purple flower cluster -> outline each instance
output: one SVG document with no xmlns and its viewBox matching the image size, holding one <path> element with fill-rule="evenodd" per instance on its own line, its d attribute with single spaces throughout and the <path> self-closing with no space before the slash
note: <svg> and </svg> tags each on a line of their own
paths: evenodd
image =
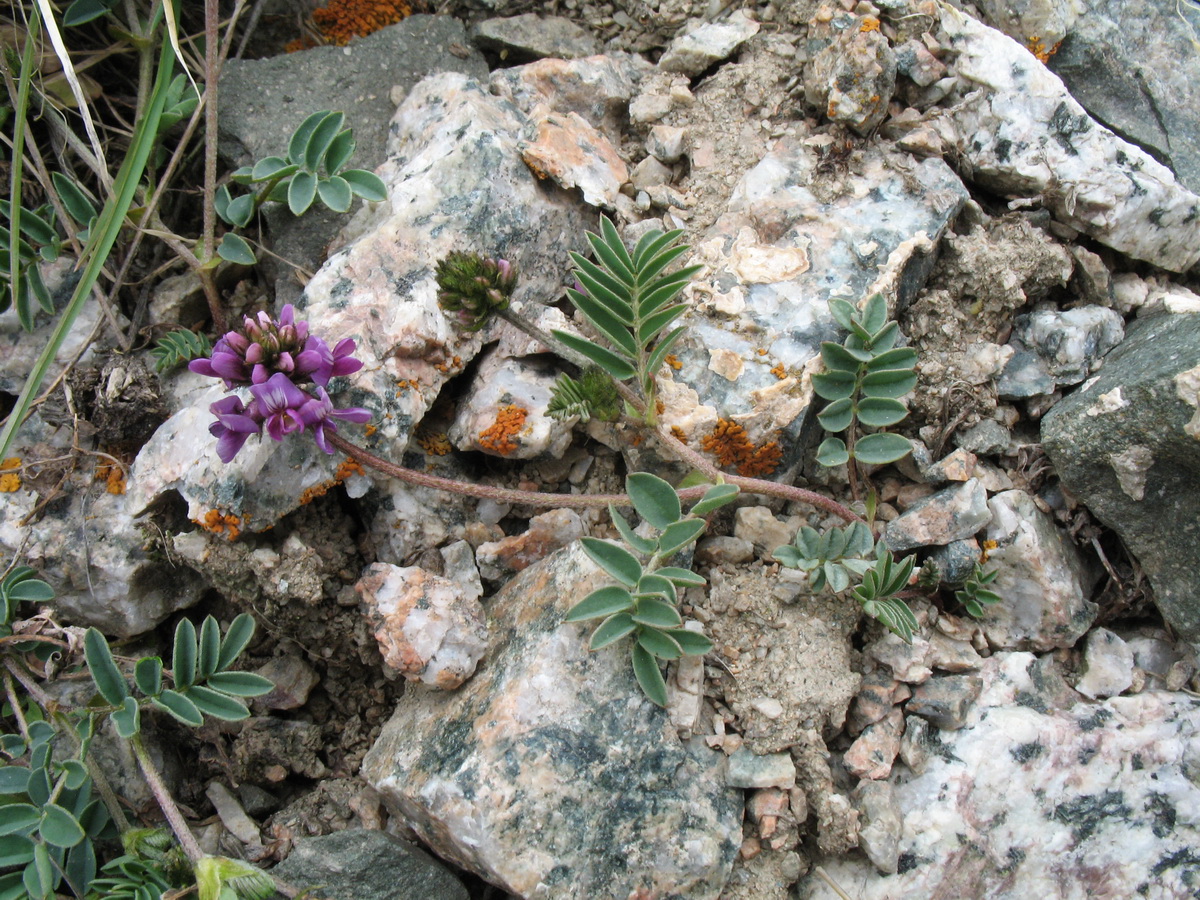
<svg viewBox="0 0 1200 900">
<path fill-rule="evenodd" d="M 221 461 L 229 463 L 251 435 L 261 435 L 263 428 L 277 442 L 288 434 L 309 430 L 324 453 L 333 453 L 327 434 L 337 431 L 334 420 L 364 423 L 370 420 L 371 412 L 360 408 L 336 409 L 325 388 L 331 378 L 359 371 L 363 364 L 353 356 L 355 341 L 347 339 L 338 342 L 332 351 L 323 339 L 309 333 L 308 322 L 296 322 L 294 306 L 285 304 L 276 322 L 265 311 L 244 319 L 241 331 L 229 331 L 215 344 L 210 358 L 191 361 L 189 370 L 223 380 L 228 391 L 247 386 L 252 399 L 247 405 L 240 396 L 230 395 L 209 406 L 216 419 L 209 431 L 218 439 L 217 450 Z M 312 383 L 314 393 L 299 386 Z"/>
</svg>

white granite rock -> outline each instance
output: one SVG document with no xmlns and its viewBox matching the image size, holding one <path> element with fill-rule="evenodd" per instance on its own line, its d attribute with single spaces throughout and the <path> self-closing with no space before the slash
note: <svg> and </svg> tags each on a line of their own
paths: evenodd
<svg viewBox="0 0 1200 900">
<path fill-rule="evenodd" d="M 990 521 L 992 514 L 988 511 L 986 492 L 978 479 L 972 478 L 964 482 L 953 485 L 919 501 L 901 516 L 888 523 L 885 533 L 885 540 L 892 551 L 898 553 L 921 546 L 942 545 L 971 537 Z"/>
<path fill-rule="evenodd" d="M 702 23 L 674 39 L 666 49 L 658 63 L 660 69 L 696 77 L 712 65 L 732 55 L 744 42 L 758 33 L 760 27 L 744 10 L 737 10 L 722 22 Z"/>
<path fill-rule="evenodd" d="M 1134 650 L 1117 635 L 1105 628 L 1096 628 L 1088 634 L 1084 654 L 1082 674 L 1074 686 L 1078 692 L 1091 699 L 1107 698 L 1118 695 L 1128 689 L 1133 682 L 1134 666 Z"/>
<path fill-rule="evenodd" d="M 1200 230 L 1194 223 L 1200 212 L 1200 198 L 1182 187 L 1171 172 L 1138 147 L 1122 140 L 1097 122 L 1072 98 L 1060 80 L 1019 43 L 947 4 L 941 6 L 941 23 L 949 49 L 957 54 L 955 65 L 959 98 L 951 108 L 932 113 L 932 121 L 947 145 L 958 148 L 977 183 L 1011 198 L 1036 198 L 1062 222 L 1119 251 L 1178 273 L 1200 261 Z"/>
<path fill-rule="evenodd" d="M 988 502 L 993 516 L 984 536 L 998 545 L 989 554 L 988 567 L 1000 573 L 990 588 L 1001 596 L 1003 602 L 985 608 L 981 621 L 988 642 L 996 648 L 1045 650 L 1072 646 L 1087 630 L 1096 617 L 1098 607 L 1087 599 L 1098 575 L 1084 561 L 1079 552 L 1055 526 L 1050 516 L 1037 509 L 1031 497 L 1023 491 L 1013 490 L 995 496 Z"/>
<path fill-rule="evenodd" d="M 936 742 L 927 742 L 923 775 L 897 769 L 890 780 L 902 818 L 897 875 L 880 875 L 870 862 L 852 856 L 818 861 L 838 884 L 852 889 L 856 900 L 908 897 L 969 897 L 975 900 L 1004 900 L 1021 896 L 1087 900 L 1097 897 L 1189 897 L 1200 874 L 1195 847 L 1200 845 L 1200 703 L 1187 695 L 1156 692 L 1040 711 L 1023 698 L 1038 694 L 1035 657 L 1028 653 L 1002 653 L 983 665 L 984 691 L 959 732 L 938 732 Z M 809 900 L 835 900 L 835 892 L 811 874 L 800 882 L 797 896 Z"/>
<path fill-rule="evenodd" d="M 524 898 L 662 896 L 717 900 L 741 840 L 742 793 L 725 787 L 725 758 L 696 743 L 681 744 L 666 712 L 650 704 L 637 688 L 624 645 L 589 654 L 586 624 L 563 624 L 563 616 L 580 597 L 610 580 L 575 545 L 525 570 L 489 601 L 491 632 L 486 660 L 472 679 L 452 695 L 412 684 L 362 765 L 364 777 L 380 792 L 391 810 L 441 856 Z"/>
<path fill-rule="evenodd" d="M 410 680 L 445 690 L 457 688 L 473 674 L 486 649 L 488 631 L 483 608 L 477 597 L 464 596 L 457 583 L 417 567 L 399 567 L 385 563 L 374 563 L 366 569 L 355 588 L 362 598 L 368 621 L 373 629 L 385 664 Z"/>
<path fill-rule="evenodd" d="M 1124 339 L 1124 321 L 1114 310 L 1086 305 L 1067 310 L 1043 309 L 1016 318 L 1010 344 L 1017 351 L 1008 362 L 997 384 L 997 390 L 1001 397 L 1020 398 L 1049 393 L 1059 386 L 1079 384 L 1101 365 L 1104 356 Z"/>
</svg>

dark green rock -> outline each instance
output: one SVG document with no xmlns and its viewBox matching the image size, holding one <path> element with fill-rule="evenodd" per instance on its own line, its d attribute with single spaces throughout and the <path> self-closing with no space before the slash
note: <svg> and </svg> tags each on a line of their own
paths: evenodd
<svg viewBox="0 0 1200 900">
<path fill-rule="evenodd" d="M 298 888 L 316 888 L 307 897 L 337 900 L 468 900 L 468 893 L 461 883 L 436 860 L 412 845 L 383 832 L 368 830 L 348 830 L 319 837 L 299 839 L 288 858 L 272 871 L 275 876 Z"/>
<path fill-rule="evenodd" d="M 1200 367 L 1200 314 L 1169 314 L 1134 321 L 1124 341 L 1108 357 L 1097 378 L 1053 407 L 1042 421 L 1042 441 L 1065 486 L 1103 522 L 1116 531 L 1148 575 L 1161 613 L 1183 639 L 1200 642 L 1200 483 L 1200 425 L 1195 395 L 1197 374 L 1184 375 Z"/>
</svg>

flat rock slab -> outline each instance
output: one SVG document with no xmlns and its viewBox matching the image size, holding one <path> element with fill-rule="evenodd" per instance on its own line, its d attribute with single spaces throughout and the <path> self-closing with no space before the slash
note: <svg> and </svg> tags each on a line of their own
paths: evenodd
<svg viewBox="0 0 1200 900">
<path fill-rule="evenodd" d="M 983 666 L 984 690 L 962 730 L 926 737 L 932 749 L 923 775 L 899 765 L 890 779 L 902 819 L 896 875 L 881 875 L 869 861 L 852 856 L 819 861 L 831 877 L 860 900 L 906 897 L 964 897 L 999 900 L 1016 897 L 1051 897 L 1074 900 L 1098 897 L 1189 897 L 1200 877 L 1197 761 L 1200 757 L 1200 701 L 1189 695 L 1151 692 L 1040 712 L 1020 700 L 1036 690 L 1037 660 L 1031 653 L 999 653 Z M 813 874 L 800 882 L 797 896 L 806 900 L 833 900 L 838 895 Z"/>
<path fill-rule="evenodd" d="M 296 887 L 312 889 L 304 895 L 319 900 L 326 898 L 353 898 L 359 900 L 468 900 L 469 894 L 460 882 L 431 857 L 414 846 L 383 832 L 366 830 L 346 830 L 318 837 L 298 839 L 288 858 L 273 870 L 273 874 Z"/>
<path fill-rule="evenodd" d="M 664 394 L 667 409 L 663 419 L 691 436 L 696 427 L 697 409 L 709 408 L 709 429 L 720 416 L 743 424 L 754 444 L 774 439 L 777 432 L 797 433 L 813 398 L 806 368 L 815 364 L 821 341 L 838 339 L 838 329 L 827 307 L 832 296 L 860 300 L 877 289 L 901 306 L 911 300 L 929 272 L 935 245 L 968 196 L 957 176 L 941 160 L 918 160 L 874 144 L 864 150 L 853 171 L 839 172 L 820 166 L 824 147 L 819 138 L 785 137 L 736 187 L 724 215 L 694 244 L 691 261 L 707 266 L 687 292 L 694 306 L 686 320 L 690 327 L 675 352 L 681 367 L 673 377 L 696 392 L 695 399 Z"/>
<path fill-rule="evenodd" d="M 635 684 L 624 644 L 589 654 L 585 624 L 563 624 L 563 616 L 576 601 L 608 581 L 576 544 L 525 570 L 489 601 L 491 635 L 488 653 L 475 676 L 453 695 L 411 686 L 363 764 L 363 775 L 434 851 L 523 898 L 642 897 L 717 900 L 741 840 L 742 792 L 726 787 L 724 757 L 695 742 L 681 745 L 665 711 L 649 704 Z"/>
<path fill-rule="evenodd" d="M 1156 603 L 1170 625 L 1186 640 L 1200 642 L 1200 604 L 1196 591 L 1196 572 L 1200 570 L 1200 314 L 1168 314 L 1134 320 L 1124 341 L 1108 357 L 1098 376 L 1054 406 L 1042 421 L 1042 439 L 1047 452 L 1068 489 L 1102 521 L 1116 531 L 1145 570 L 1154 589 Z"/>
</svg>

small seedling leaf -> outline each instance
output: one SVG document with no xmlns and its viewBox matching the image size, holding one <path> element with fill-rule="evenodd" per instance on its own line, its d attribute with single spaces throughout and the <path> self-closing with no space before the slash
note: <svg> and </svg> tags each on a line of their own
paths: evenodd
<svg viewBox="0 0 1200 900">
<path fill-rule="evenodd" d="M 194 685 L 187 691 L 187 696 L 202 713 L 224 721 L 239 721 L 249 717 L 249 711 L 244 703 L 235 698 L 200 685 Z"/>
<path fill-rule="evenodd" d="M 226 669 L 231 665 L 248 645 L 254 634 L 256 625 L 252 616 L 246 612 L 237 616 L 230 625 L 223 639 L 217 667 L 218 671 Z"/>
<path fill-rule="evenodd" d="M 217 255 L 231 263 L 249 266 L 257 264 L 257 258 L 249 243 L 240 236 L 231 232 L 223 235 L 217 250 Z"/>
<path fill-rule="evenodd" d="M 613 615 L 600 624 L 592 634 L 589 644 L 590 650 L 598 650 L 623 638 L 635 630 L 637 626 L 629 613 L 621 612 Z"/>
<path fill-rule="evenodd" d="M 190 620 L 185 618 L 180 620 L 175 632 L 174 639 L 172 667 L 172 673 L 176 689 L 185 688 L 193 684 L 196 678 L 196 667 L 198 651 L 195 627 Z"/>
<path fill-rule="evenodd" d="M 104 700 L 112 706 L 120 706 L 129 694 L 128 687 L 112 656 L 108 643 L 101 633 L 96 628 L 89 628 L 85 635 L 84 642 L 85 656 L 91 676 Z"/>
<path fill-rule="evenodd" d="M 696 519 L 688 518 L 673 524 L 665 529 L 659 540 L 659 551 L 665 559 L 669 557 L 680 549 L 698 538 L 704 531 L 707 523 L 702 519 Z"/>
<path fill-rule="evenodd" d="M 632 615 L 635 622 L 657 628 L 671 629 L 681 627 L 682 619 L 675 607 L 664 601 L 646 597 L 638 602 L 637 609 Z"/>
<path fill-rule="evenodd" d="M 876 433 L 860 438 L 855 447 L 855 456 L 860 462 L 878 465 L 894 462 L 902 458 L 911 452 L 912 446 L 907 439 L 898 435 L 887 433 Z"/>
<path fill-rule="evenodd" d="M 665 529 L 679 520 L 682 512 L 678 496 L 674 488 L 666 481 L 650 473 L 638 472 L 628 476 L 626 480 L 626 489 L 632 503 L 639 515 L 654 527 L 660 530 Z"/>
<path fill-rule="evenodd" d="M 43 809 L 43 816 L 39 829 L 39 833 L 43 840 L 56 847 L 68 848 L 77 845 L 85 836 L 85 831 L 71 813 L 57 804 L 49 803 Z"/>
<path fill-rule="evenodd" d="M 192 701 L 185 696 L 175 691 L 168 689 L 162 692 L 158 697 L 152 698 L 151 702 L 168 713 L 173 717 L 184 724 L 194 727 L 198 727 L 203 724 L 203 716 Z"/>
<path fill-rule="evenodd" d="M 240 697 L 256 697 L 270 692 L 275 686 L 271 680 L 255 673 L 239 672 L 217 672 L 208 678 L 206 685 L 222 693 Z"/>
<path fill-rule="evenodd" d="M 638 634 L 637 643 L 653 655 L 661 659 L 676 659 L 683 655 L 682 649 L 677 641 L 673 637 L 653 627 L 641 628 Z"/>
<path fill-rule="evenodd" d="M 163 667 L 161 657 L 146 657 L 138 660 L 135 666 L 134 680 L 139 690 L 148 697 L 160 692 L 162 685 L 162 673 Z"/>
<path fill-rule="evenodd" d="M 599 617 L 607 617 L 616 613 L 630 611 L 633 606 L 633 597 L 629 591 L 619 586 L 607 586 L 592 592 L 569 611 L 565 619 L 568 622 L 576 622 Z"/>
<path fill-rule="evenodd" d="M 580 539 L 586 554 L 610 575 L 630 588 L 634 587 L 642 575 L 642 565 L 630 552 L 619 546 L 594 538 L 586 537 Z"/>
<path fill-rule="evenodd" d="M 649 700 L 659 706 L 665 708 L 667 704 L 667 695 L 665 681 L 657 660 L 639 644 L 634 643 L 631 653 L 632 665 L 636 679 L 643 692 Z"/>
<path fill-rule="evenodd" d="M 339 172 L 340 176 L 350 185 L 351 190 L 355 195 L 368 202 L 380 202 L 387 198 L 387 189 L 383 181 L 375 173 L 360 169 L 352 169 Z"/>
<path fill-rule="evenodd" d="M 834 467 L 845 464 L 850 458 L 849 452 L 844 441 L 838 438 L 828 438 L 819 445 L 816 456 L 817 463 L 829 467 Z"/>
</svg>

